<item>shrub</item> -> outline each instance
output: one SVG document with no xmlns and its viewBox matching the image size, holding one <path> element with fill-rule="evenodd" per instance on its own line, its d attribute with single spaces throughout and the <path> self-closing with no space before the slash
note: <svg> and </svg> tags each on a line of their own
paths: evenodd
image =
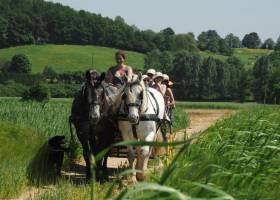
<svg viewBox="0 0 280 200">
<path fill-rule="evenodd" d="M 18 54 L 14 56 L 13 57 L 11 63 L 8 69 L 8 71 L 12 72 L 21 73 L 30 73 L 31 71 L 31 64 L 27 56 L 23 54 Z"/>
<path fill-rule="evenodd" d="M 47 101 L 50 99 L 50 94 L 49 89 L 45 86 L 41 84 L 37 84 L 29 88 L 29 90 L 25 91 L 22 97 L 22 100 L 26 101 L 27 100 L 32 100 L 40 102 Z"/>
</svg>

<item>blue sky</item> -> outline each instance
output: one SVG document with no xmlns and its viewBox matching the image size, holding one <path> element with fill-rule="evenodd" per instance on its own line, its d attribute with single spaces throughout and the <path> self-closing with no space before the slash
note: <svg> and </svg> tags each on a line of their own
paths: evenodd
<svg viewBox="0 0 280 200">
<path fill-rule="evenodd" d="M 245 34 L 254 31 L 258 33 L 262 40 L 272 37 L 275 41 L 280 35 L 280 0 L 136 0 L 51 0 L 54 2 L 59 2 L 64 5 L 67 5 L 77 10 L 81 9 L 106 16 L 114 19 L 117 16 L 122 16 L 129 25 L 135 25 L 142 30 L 151 29 L 155 31 L 159 31 L 167 27 L 171 27 L 176 33 L 183 33 L 192 32 L 197 36 L 203 31 L 214 29 L 223 37 L 229 33 L 233 33 L 242 39 Z"/>
</svg>

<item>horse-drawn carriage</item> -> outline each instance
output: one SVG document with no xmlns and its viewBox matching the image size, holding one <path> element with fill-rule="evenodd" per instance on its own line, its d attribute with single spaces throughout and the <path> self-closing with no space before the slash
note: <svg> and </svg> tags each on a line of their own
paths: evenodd
<svg viewBox="0 0 280 200">
<path fill-rule="evenodd" d="M 72 108 L 71 122 L 75 125 L 77 135 L 82 145 L 84 158 L 86 162 L 86 166 L 87 178 L 91 178 L 91 154 L 95 155 L 119 141 L 137 141 L 152 142 L 161 137 L 160 129 L 162 124 L 166 122 L 164 117 L 165 109 L 165 105 L 163 97 L 158 91 L 152 88 L 146 87 L 142 80 L 141 75 L 135 75 L 132 81 L 122 86 L 115 95 L 111 105 L 109 110 L 104 111 L 104 102 L 108 101 L 106 94 L 106 86 L 103 81 L 104 73 L 100 77 L 96 78 L 94 83 L 86 84 L 84 86 L 74 100 Z M 151 148 L 149 145 L 139 146 L 130 146 L 113 148 L 110 153 L 106 154 L 102 162 L 97 162 L 97 170 L 102 170 L 106 175 L 107 167 L 107 160 L 108 156 L 127 157 L 131 168 L 142 171 L 136 173 L 137 180 L 144 180 L 144 172 L 147 167 L 147 163 L 151 153 Z M 137 158 L 136 167 L 133 163 L 135 158 Z M 120 134 L 117 134 L 116 123 Z M 170 148 L 166 153 L 170 153 Z"/>
</svg>

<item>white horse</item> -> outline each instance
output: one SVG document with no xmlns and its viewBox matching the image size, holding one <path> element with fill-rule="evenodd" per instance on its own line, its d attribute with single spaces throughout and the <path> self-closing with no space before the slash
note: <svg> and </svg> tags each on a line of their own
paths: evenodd
<svg viewBox="0 0 280 200">
<path fill-rule="evenodd" d="M 141 78 L 141 74 L 139 75 L 134 75 L 132 82 L 126 84 L 120 105 L 120 110 L 123 114 L 123 118 L 119 119 L 118 122 L 119 130 L 121 131 L 122 137 L 124 141 L 129 141 L 133 140 L 144 141 L 150 142 L 155 141 L 157 133 L 159 129 L 159 121 L 163 119 L 164 115 L 165 106 L 163 97 L 161 93 L 154 89 L 146 86 Z M 128 159 L 130 167 L 137 170 L 136 177 L 138 181 L 144 181 L 144 173 L 147 168 L 148 161 L 151 151 L 151 146 L 138 146 L 134 148 L 132 146 L 128 146 Z M 135 166 L 135 158 L 137 158 Z M 133 178 L 135 179 L 135 175 Z"/>
</svg>

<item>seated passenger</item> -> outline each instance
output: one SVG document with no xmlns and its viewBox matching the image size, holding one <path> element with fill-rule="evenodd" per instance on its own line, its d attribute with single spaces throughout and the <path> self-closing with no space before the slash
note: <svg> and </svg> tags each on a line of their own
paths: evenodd
<svg viewBox="0 0 280 200">
<path fill-rule="evenodd" d="M 162 83 L 166 85 L 166 90 L 164 98 L 165 100 L 166 106 L 170 108 L 175 108 L 175 101 L 173 93 L 171 88 L 173 84 L 169 79 L 169 76 L 167 74 L 163 74 L 163 79 L 164 79 Z"/>
<path fill-rule="evenodd" d="M 146 87 L 149 87 L 150 78 L 146 75 L 143 75 L 142 77 L 142 81 L 143 80 Z"/>
<path fill-rule="evenodd" d="M 154 78 L 154 84 L 151 86 L 157 90 L 164 96 L 166 91 L 166 85 L 162 84 L 163 78 L 163 76 L 161 72 L 156 72 Z"/>
<path fill-rule="evenodd" d="M 106 74 L 105 81 L 106 94 L 108 106 L 110 107 L 114 102 L 117 97 L 119 92 L 118 92 L 121 88 L 126 82 L 130 82 L 132 80 L 133 72 L 132 68 L 124 63 L 126 58 L 124 51 L 119 51 L 115 53 L 115 57 L 117 65 L 114 66 L 110 68 L 109 69 Z"/>
<path fill-rule="evenodd" d="M 148 69 L 146 74 L 149 78 L 148 81 L 149 79 L 149 84 L 148 84 L 151 88 L 154 82 L 153 81 L 154 76 L 156 72 L 154 69 Z"/>
</svg>

